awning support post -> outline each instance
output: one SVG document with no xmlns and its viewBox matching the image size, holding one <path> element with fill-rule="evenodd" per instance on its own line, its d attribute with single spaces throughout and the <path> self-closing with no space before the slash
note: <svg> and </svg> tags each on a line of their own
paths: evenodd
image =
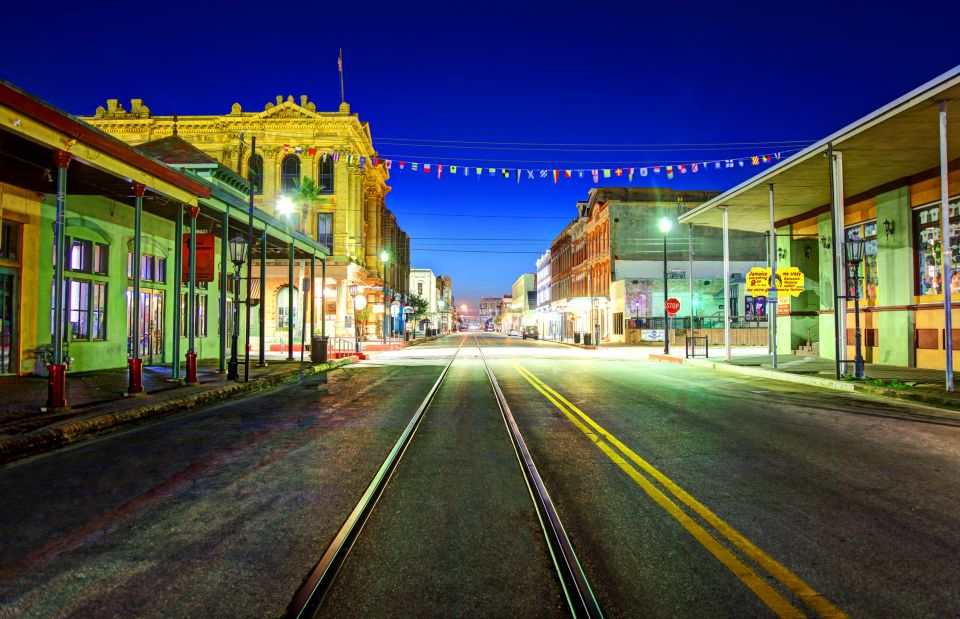
<svg viewBox="0 0 960 619">
<path fill-rule="evenodd" d="M 48 395 L 45 410 L 67 409 L 65 374 L 66 368 L 63 357 L 63 328 L 65 318 L 63 308 L 63 289 L 65 250 L 65 208 L 67 169 L 72 158 L 70 154 L 64 151 L 56 150 L 54 154 L 57 170 L 57 182 L 56 205 L 54 228 L 54 246 L 56 255 L 54 273 L 53 313 L 55 317 L 53 339 L 52 363 L 48 364 Z"/>
<path fill-rule="evenodd" d="M 771 278 L 767 301 L 767 313 L 770 323 L 772 363 L 773 369 L 777 369 L 777 322 L 778 290 L 776 285 L 777 267 L 778 258 L 774 210 L 775 212 L 774 184 L 770 182 L 769 187 L 770 244 Z"/>
<path fill-rule="evenodd" d="M 942 277 L 943 285 L 945 333 L 944 343 L 945 347 L 945 390 L 950 391 L 954 390 L 953 373 L 952 311 L 952 251 L 950 243 L 949 180 L 947 138 L 947 101 L 941 99 L 939 113 L 940 188 L 941 192 L 941 249 L 942 255 L 941 262 L 943 270 Z"/>
<path fill-rule="evenodd" d="M 171 380 L 180 381 L 180 348 L 182 311 L 180 303 L 180 297 L 182 293 L 183 227 L 183 205 L 178 203 L 175 225 L 174 262 L 174 288 L 173 309 L 173 338 L 172 349 Z"/>
<path fill-rule="evenodd" d="M 229 210 L 222 212 L 221 233 L 220 287 L 219 308 L 220 321 L 219 338 L 219 358 L 218 373 L 224 373 L 226 369 L 227 316 L 228 271 L 229 259 L 228 253 L 229 237 Z M 235 294 L 235 301 L 239 300 L 239 294 Z"/>
<path fill-rule="evenodd" d="M 197 373 L 197 355 L 195 351 L 195 328 L 197 316 L 196 297 L 196 223 L 199 212 L 199 206 L 191 206 L 189 210 L 190 222 L 190 234 L 188 262 L 189 272 L 187 316 L 188 350 L 186 357 L 186 371 L 185 384 L 199 384 Z"/>
<path fill-rule="evenodd" d="M 132 329 L 130 347 L 130 355 L 128 359 L 128 384 L 125 396 L 143 394 L 142 377 L 142 360 L 140 356 L 140 303 L 141 281 L 141 244 L 143 196 L 145 192 L 145 186 L 139 183 L 133 183 L 133 190 L 135 198 L 134 219 L 134 244 L 132 264 L 133 292 L 131 317 Z"/>
<path fill-rule="evenodd" d="M 731 338 L 730 317 L 730 271 L 729 248 L 729 234 L 728 211 L 726 205 L 721 205 L 718 207 L 722 213 L 722 234 L 723 256 L 723 274 L 724 296 L 723 311 L 724 309 L 724 323 L 725 361 L 730 362 L 732 358 L 730 336 Z"/>
<path fill-rule="evenodd" d="M 287 360 L 294 361 L 293 349 L 294 341 L 294 311 L 296 307 L 294 304 L 294 243 L 291 237 L 288 247 L 288 344 L 288 353 Z"/>
<path fill-rule="evenodd" d="M 260 241 L 261 249 L 260 274 L 260 295 L 259 314 L 258 318 L 259 324 L 259 342 L 258 365 L 260 368 L 266 366 L 265 353 L 265 316 L 266 274 L 267 244 L 267 231 L 265 227 L 261 232 L 261 237 Z M 247 354 L 249 359 L 249 337 L 248 339 Z"/>
<path fill-rule="evenodd" d="M 846 274 L 844 250 L 844 205 L 842 152 L 832 150 L 832 144 L 827 147 L 830 170 L 831 200 L 831 210 L 833 226 L 832 235 L 834 288 L 836 375 L 838 379 L 847 374 L 848 369 L 846 359 L 847 350 L 846 341 Z"/>
</svg>

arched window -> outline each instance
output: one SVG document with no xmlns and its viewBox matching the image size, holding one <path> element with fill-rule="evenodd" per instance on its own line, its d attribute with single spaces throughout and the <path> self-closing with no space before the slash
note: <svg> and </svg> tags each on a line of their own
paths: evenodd
<svg viewBox="0 0 960 619">
<path fill-rule="evenodd" d="M 334 162 L 329 158 L 321 158 L 318 168 L 317 184 L 321 189 L 321 193 L 330 194 L 334 192 Z"/>
<path fill-rule="evenodd" d="M 296 191 L 300 183 L 301 163 L 299 158 L 295 155 L 288 155 L 282 160 L 281 167 L 281 192 L 287 193 L 291 193 Z"/>
<path fill-rule="evenodd" d="M 256 194 L 263 194 L 263 160 L 262 156 L 258 154 L 254 154 L 249 158 L 248 165 L 248 180 L 253 184 L 253 192 Z"/>
</svg>

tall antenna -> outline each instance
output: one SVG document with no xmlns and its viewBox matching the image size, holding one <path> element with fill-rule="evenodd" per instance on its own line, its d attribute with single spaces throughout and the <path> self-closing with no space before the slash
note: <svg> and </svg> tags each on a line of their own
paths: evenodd
<svg viewBox="0 0 960 619">
<path fill-rule="evenodd" d="M 345 102 L 344 89 L 343 71 L 342 54 L 342 48 L 340 48 L 338 60 L 338 70 L 340 78 L 341 92 L 341 103 Z"/>
</svg>

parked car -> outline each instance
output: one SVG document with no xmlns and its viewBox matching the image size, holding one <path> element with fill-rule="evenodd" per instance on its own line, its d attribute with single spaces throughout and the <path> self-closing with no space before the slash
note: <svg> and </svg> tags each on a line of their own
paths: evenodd
<svg viewBox="0 0 960 619">
<path fill-rule="evenodd" d="M 522 335 L 522 339 L 538 339 L 538 329 L 536 325 L 528 326 L 523 328 Z"/>
<path fill-rule="evenodd" d="M 519 336 L 519 333 L 517 329 L 512 329 L 508 331 L 508 336 Z"/>
</svg>

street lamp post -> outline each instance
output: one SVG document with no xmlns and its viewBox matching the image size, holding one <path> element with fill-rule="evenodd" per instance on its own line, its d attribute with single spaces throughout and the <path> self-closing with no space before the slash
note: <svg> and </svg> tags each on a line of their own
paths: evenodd
<svg viewBox="0 0 960 619">
<path fill-rule="evenodd" d="M 386 283 L 387 273 L 386 266 L 389 261 L 389 253 L 384 249 L 380 254 L 380 258 L 382 263 L 383 279 L 383 312 L 384 316 L 383 331 L 383 344 L 386 345 L 387 339 L 387 333 L 389 314 L 387 299 L 387 281 Z"/>
<path fill-rule="evenodd" d="M 862 380 L 865 376 L 864 360 L 862 356 L 861 341 L 861 333 L 859 315 L 859 266 L 862 261 L 865 241 L 859 235 L 855 235 L 846 241 L 845 246 L 846 257 L 849 264 L 853 265 L 853 280 L 854 284 L 853 291 L 855 326 L 855 378 Z"/>
<path fill-rule="evenodd" d="M 669 297 L 668 292 L 667 245 L 667 236 L 672 226 L 670 219 L 666 217 L 662 217 L 659 221 L 659 229 L 663 236 L 663 259 L 664 313 L 665 324 L 664 335 L 664 355 L 670 354 L 670 343 L 669 339 L 670 325 L 670 319 L 666 304 Z"/>
<path fill-rule="evenodd" d="M 239 380 L 238 366 L 239 362 L 237 353 L 239 328 L 239 317 L 240 279 L 241 281 L 240 271 L 245 261 L 247 249 L 247 240 L 242 237 L 238 236 L 230 240 L 229 245 L 231 260 L 235 268 L 235 272 L 232 277 L 234 281 L 234 320 L 231 350 L 231 355 L 228 364 L 227 380 Z"/>
</svg>

